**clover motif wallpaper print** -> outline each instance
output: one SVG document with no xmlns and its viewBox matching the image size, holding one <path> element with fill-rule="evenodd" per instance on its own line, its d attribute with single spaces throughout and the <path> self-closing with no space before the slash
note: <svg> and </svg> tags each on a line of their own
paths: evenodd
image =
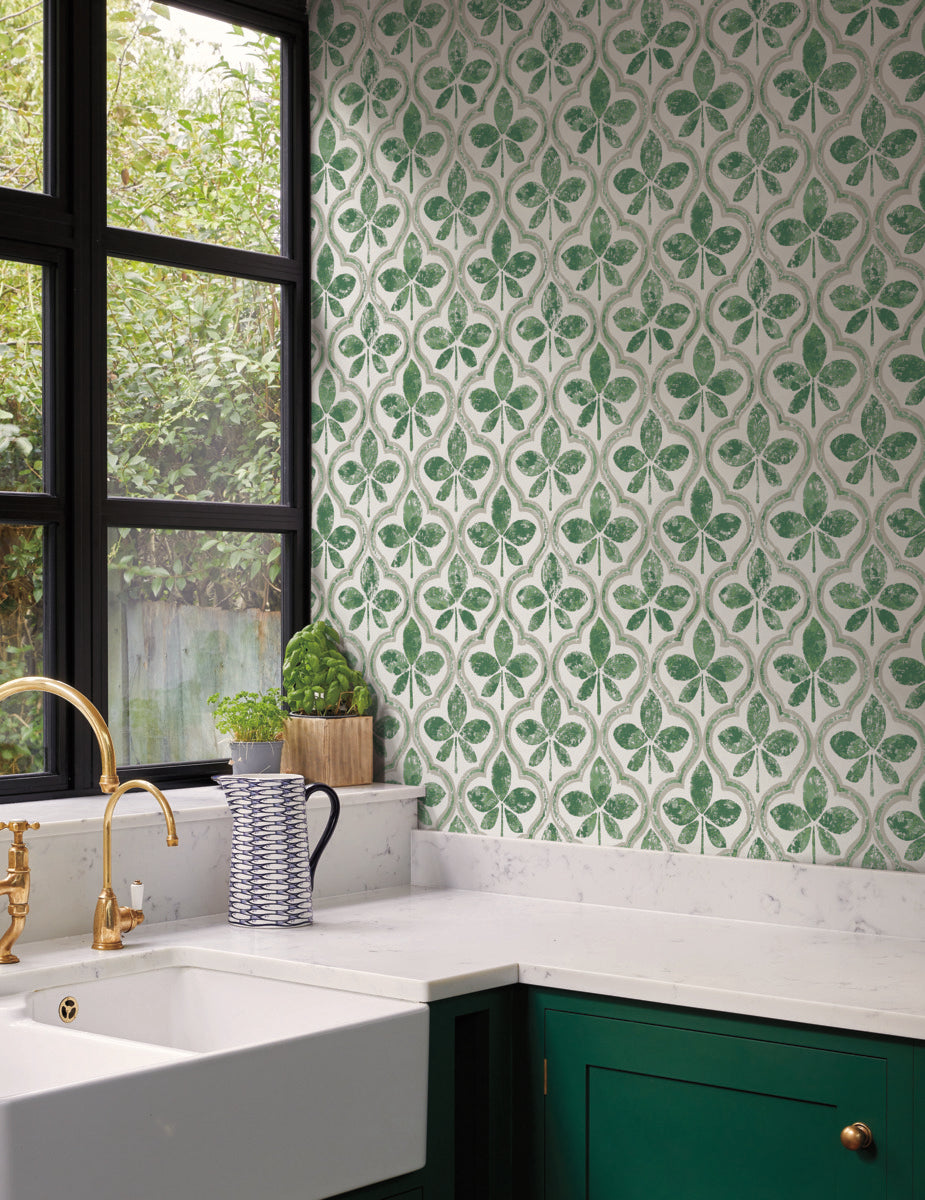
<svg viewBox="0 0 925 1200">
<path fill-rule="evenodd" d="M 422 825 L 481 834 L 899 869 L 925 870 L 925 42 L 925 10 L 911 0 L 317 0 L 311 11 L 313 614 L 334 618 L 376 691 L 376 736 L 387 779 L 426 784 Z"/>
</svg>

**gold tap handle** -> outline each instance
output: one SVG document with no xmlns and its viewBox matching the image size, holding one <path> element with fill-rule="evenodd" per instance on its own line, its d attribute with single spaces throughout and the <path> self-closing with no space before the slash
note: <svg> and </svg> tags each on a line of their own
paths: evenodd
<svg viewBox="0 0 925 1200">
<path fill-rule="evenodd" d="M 21 842 L 22 835 L 29 830 L 38 830 L 41 824 L 37 822 L 31 824 L 27 821 L 12 821 L 10 822 L 0 822 L 0 830 L 9 829 L 14 835 L 14 840 Z"/>
</svg>

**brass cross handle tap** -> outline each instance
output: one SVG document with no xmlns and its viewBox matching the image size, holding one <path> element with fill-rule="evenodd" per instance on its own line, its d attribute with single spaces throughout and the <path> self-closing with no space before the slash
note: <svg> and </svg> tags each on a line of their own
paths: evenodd
<svg viewBox="0 0 925 1200">
<path fill-rule="evenodd" d="M 25 831 L 40 829 L 40 824 L 26 821 L 0 822 L 0 830 L 9 829 L 13 834 L 13 841 L 9 849 L 8 860 L 8 874 L 5 880 L 0 881 L 0 894 L 9 896 L 8 911 L 11 918 L 11 925 L 0 940 L 0 964 L 11 964 L 20 961 L 12 952 L 12 946 L 23 931 L 29 908 L 28 902 L 30 890 L 29 852 L 23 841 Z"/>
<path fill-rule="evenodd" d="M 22 836 L 26 830 L 38 830 L 40 826 L 39 822 L 31 823 L 27 821 L 13 821 L 9 822 L 0 822 L 0 830 L 9 829 L 14 835 L 14 843 L 22 846 Z"/>
</svg>

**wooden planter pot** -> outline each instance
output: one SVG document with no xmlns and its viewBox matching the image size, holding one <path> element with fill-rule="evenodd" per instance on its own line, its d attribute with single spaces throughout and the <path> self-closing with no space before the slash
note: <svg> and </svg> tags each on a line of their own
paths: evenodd
<svg viewBox="0 0 925 1200">
<path fill-rule="evenodd" d="M 373 782 L 373 716 L 322 717 L 292 716 L 286 721 L 281 771 L 303 775 L 307 782 L 319 782 L 333 787 L 367 784 Z"/>
</svg>

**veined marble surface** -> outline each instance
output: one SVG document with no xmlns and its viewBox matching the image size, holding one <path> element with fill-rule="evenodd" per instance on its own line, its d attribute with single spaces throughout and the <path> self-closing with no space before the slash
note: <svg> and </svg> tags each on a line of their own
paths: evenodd
<svg viewBox="0 0 925 1200">
<path fill-rule="evenodd" d="M 419 1003 L 516 982 L 925 1040 L 925 937 L 923 933 L 923 877 L 631 851 L 414 831 L 417 789 L 382 785 L 369 789 L 341 789 L 342 821 L 318 872 L 314 926 L 300 929 L 242 929 L 225 921 L 230 818 L 218 788 L 173 793 L 181 847 L 167 850 L 161 813 L 145 796 L 127 797 L 114 818 L 114 885 L 120 897 L 136 874 L 146 879 L 148 921 L 126 937 L 126 950 L 104 957 L 89 949 L 90 920 L 101 879 L 101 820 L 105 799 L 7 807 L 4 818 L 39 817 L 44 828 L 29 835 L 34 876 L 27 936 L 19 940 L 21 963 L 0 968 L 0 995 L 85 977 L 107 970 L 135 970 L 157 953 L 180 963 L 207 952 L 216 966 L 253 970 L 244 959 L 256 955 L 262 973 Z M 314 840 L 325 816 L 319 798 L 308 814 Z"/>
<path fill-rule="evenodd" d="M 167 848 L 164 818 L 154 799 L 142 792 L 127 794 L 118 803 L 113 818 L 113 886 L 121 903 L 128 904 L 130 881 L 140 877 L 145 885 L 146 922 L 170 921 L 227 911 L 231 824 L 230 811 L 219 787 L 165 790 L 176 820 L 179 846 Z M 10 803 L 0 810 L 0 819 L 39 821 L 41 828 L 24 835 L 30 854 L 31 883 L 30 912 L 20 944 L 91 931 L 94 906 L 102 884 L 102 818 L 108 797 L 99 795 L 54 801 Z M 333 837 L 320 860 L 313 895 L 322 897 L 404 885 L 410 881 L 410 833 L 416 823 L 418 789 L 401 785 L 377 784 L 337 789 L 342 813 Z M 310 846 L 316 845 L 329 811 L 323 796 L 314 795 L 308 805 Z M 0 834 L 0 865 L 3 859 L 9 833 Z"/>
<path fill-rule="evenodd" d="M 314 926 L 298 929 L 247 929 L 229 926 L 222 917 L 141 926 L 126 937 L 126 949 L 117 955 L 94 955 L 83 938 L 24 945 L 21 964 L 0 968 L 0 995 L 94 977 L 102 970 L 133 971 L 167 953 L 171 962 L 193 962 L 412 1001 L 428 1001 L 517 982 L 871 1033 L 925 1039 L 925 942 L 903 939 L 478 892 L 406 888 L 322 901 L 316 908 Z"/>
<path fill-rule="evenodd" d="M 788 925 L 925 940 L 925 876 L 918 874 L 625 849 L 523 839 L 505 839 L 418 830 L 413 835 L 412 883 L 422 886 L 462 889 L 776 925 Z"/>
</svg>

